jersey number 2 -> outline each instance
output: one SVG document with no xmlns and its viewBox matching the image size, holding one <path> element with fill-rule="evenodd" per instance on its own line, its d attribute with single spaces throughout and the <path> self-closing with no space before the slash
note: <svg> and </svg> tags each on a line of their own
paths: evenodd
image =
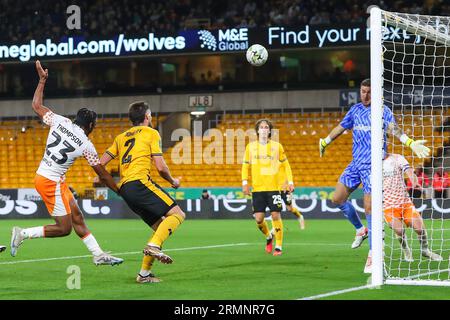
<svg viewBox="0 0 450 320">
<path fill-rule="evenodd" d="M 132 156 L 130 155 L 129 154 L 132 148 L 134 147 L 135 143 L 135 138 L 133 138 L 131 139 L 126 141 L 124 145 L 125 147 L 128 146 L 128 148 L 122 158 L 122 164 L 130 163 L 132 159 Z"/>
</svg>

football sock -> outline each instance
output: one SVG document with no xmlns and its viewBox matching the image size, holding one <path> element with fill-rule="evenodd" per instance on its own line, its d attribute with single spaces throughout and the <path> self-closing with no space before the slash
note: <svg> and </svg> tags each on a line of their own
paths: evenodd
<svg viewBox="0 0 450 320">
<path fill-rule="evenodd" d="M 176 213 L 167 217 L 162 221 L 153 235 L 149 243 L 148 244 L 161 248 L 162 244 L 166 241 L 169 236 L 175 232 L 175 231 L 184 220 L 182 216 Z"/>
<path fill-rule="evenodd" d="M 263 220 L 263 222 L 259 224 L 257 222 L 257 225 L 259 229 L 266 237 L 266 239 L 270 239 L 272 237 L 267 223 L 266 220 Z"/>
<path fill-rule="evenodd" d="M 35 227 L 23 229 L 21 232 L 21 235 L 26 238 L 28 239 L 35 238 L 41 238 L 45 236 L 44 233 L 44 227 L 42 226 L 38 226 L 40 227 Z"/>
<path fill-rule="evenodd" d="M 362 227 L 356 230 L 356 234 L 359 234 L 365 231 L 365 227 L 363 225 Z"/>
<path fill-rule="evenodd" d="M 347 201 L 343 204 L 338 206 L 339 209 L 343 212 L 345 217 L 350 221 L 355 228 L 356 229 L 360 229 L 363 225 L 361 222 L 360 218 L 354 207 L 351 203 L 350 201 Z"/>
<path fill-rule="evenodd" d="M 274 227 L 275 231 L 276 248 L 282 249 L 283 235 L 283 224 L 281 219 L 278 220 L 273 220 L 272 223 Z"/>
<path fill-rule="evenodd" d="M 149 275 L 151 271 L 152 266 L 155 259 L 153 256 L 144 256 L 142 262 L 141 269 L 139 273 L 140 275 L 144 277 Z"/>
<path fill-rule="evenodd" d="M 102 254 L 103 252 L 100 247 L 95 238 L 91 233 L 90 233 L 82 238 L 81 238 L 83 242 L 91 253 L 96 256 Z"/>
<path fill-rule="evenodd" d="M 396 236 L 398 239 L 400 243 L 402 248 L 404 249 L 408 249 L 409 248 L 407 239 L 404 232 L 403 232 L 401 236 L 396 235 Z"/>
<path fill-rule="evenodd" d="M 422 230 L 422 232 L 418 234 L 418 238 L 421 246 L 421 250 L 423 251 L 428 250 L 428 246 L 427 235 L 426 230 Z"/>
<path fill-rule="evenodd" d="M 290 207 L 292 207 L 291 212 L 298 218 L 302 217 L 301 216 L 301 214 L 299 210 L 293 206 Z"/>
</svg>

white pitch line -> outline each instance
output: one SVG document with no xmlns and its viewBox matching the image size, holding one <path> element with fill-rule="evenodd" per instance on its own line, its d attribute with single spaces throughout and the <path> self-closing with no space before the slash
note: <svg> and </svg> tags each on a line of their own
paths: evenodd
<svg viewBox="0 0 450 320">
<path fill-rule="evenodd" d="M 438 270 L 432 271 L 425 273 L 409 276 L 404 279 L 410 280 L 414 280 L 415 278 L 419 278 L 423 276 L 431 275 L 435 274 L 440 273 L 450 272 L 450 269 L 445 269 L 441 270 Z"/>
<path fill-rule="evenodd" d="M 282 245 L 284 246 L 288 246 L 292 245 L 297 246 L 340 246 L 351 247 L 347 244 L 349 243 L 286 243 Z"/>
<path fill-rule="evenodd" d="M 300 298 L 296 300 L 314 300 L 331 296 L 337 295 L 360 290 L 369 289 L 377 286 L 368 285 L 364 285 L 366 286 L 355 287 L 342 290 L 335 291 L 322 294 L 308 297 Z"/>
<path fill-rule="evenodd" d="M 66 260 L 82 258 L 88 258 L 93 256 L 91 255 L 82 255 L 80 256 L 70 256 L 62 257 L 48 258 L 38 259 L 22 260 L 14 261 L 0 262 L 0 265 L 7 265 L 25 263 L 32 263 L 49 261 L 62 260 Z M 196 247 L 176 248 L 163 250 L 166 251 L 181 251 L 198 250 L 216 248 L 240 246 L 253 245 L 250 243 L 237 243 L 233 244 L 229 244 L 215 245 Z M 142 254 L 142 251 L 138 251 L 134 252 L 131 252 L 113 253 L 118 256 L 125 255 Z"/>
<path fill-rule="evenodd" d="M 0 265 L 7 265 L 25 263 L 30 263 L 50 261 L 65 260 L 73 259 L 86 258 L 92 257 L 92 255 L 81 255 L 79 256 L 72 256 L 49 258 L 38 259 L 22 260 L 14 261 L 0 262 Z M 168 249 L 163 250 L 165 251 L 180 251 L 197 250 L 214 248 L 229 247 L 238 246 L 259 245 L 262 243 L 242 243 L 230 244 L 216 245 L 197 247 L 178 248 Z M 347 244 L 331 243 L 286 243 L 285 246 L 291 246 L 289 245 L 298 246 L 347 246 Z M 129 252 L 113 253 L 116 255 L 126 255 L 141 254 L 143 251 L 136 251 L 134 252 Z"/>
<path fill-rule="evenodd" d="M 368 289 L 376 287 L 378 288 L 378 286 L 366 285 L 365 286 L 355 287 L 337 291 L 335 291 L 314 296 L 297 299 L 298 300 L 313 300 L 327 297 L 346 293 L 361 290 Z M 411 280 L 421 277 L 422 276 L 430 275 L 438 273 L 449 272 L 450 270 L 450 269 L 446 269 L 442 270 L 439 270 L 431 272 L 415 275 L 407 277 L 404 279 Z"/>
</svg>

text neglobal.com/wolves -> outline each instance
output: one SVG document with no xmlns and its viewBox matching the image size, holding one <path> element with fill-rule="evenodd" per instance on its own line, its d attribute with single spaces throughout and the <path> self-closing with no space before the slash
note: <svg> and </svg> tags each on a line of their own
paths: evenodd
<svg viewBox="0 0 450 320">
<path fill-rule="evenodd" d="M 43 43 L 38 43 L 33 39 L 29 43 L 20 45 L 0 45 L 0 59 L 18 59 L 24 62 L 29 61 L 35 57 L 53 57 L 57 56 L 61 57 L 68 56 L 104 54 L 109 54 L 117 56 L 128 53 L 167 50 L 167 51 L 184 49 L 186 45 L 185 38 L 182 36 L 173 37 L 169 36 L 165 37 L 158 37 L 149 32 L 148 37 L 138 38 L 127 38 L 121 33 L 116 40 L 103 40 L 81 41 L 76 43 L 74 38 L 70 37 L 65 42 L 55 43 L 50 39 L 46 39 Z"/>
</svg>

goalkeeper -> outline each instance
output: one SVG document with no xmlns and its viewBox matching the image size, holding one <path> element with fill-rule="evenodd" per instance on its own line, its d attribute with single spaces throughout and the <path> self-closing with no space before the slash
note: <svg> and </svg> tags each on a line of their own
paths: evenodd
<svg viewBox="0 0 450 320">
<path fill-rule="evenodd" d="M 366 273 L 371 273 L 371 183 L 370 179 L 371 171 L 371 94 L 370 79 L 366 79 L 361 82 L 360 89 L 361 102 L 353 105 L 339 125 L 333 129 L 327 137 L 319 141 L 320 156 L 323 156 L 326 148 L 330 143 L 341 135 L 346 130 L 353 129 L 353 141 L 352 160 L 340 177 L 333 196 L 333 201 L 339 208 L 356 229 L 356 236 L 351 248 L 358 248 L 362 243 L 364 239 L 369 238 L 369 253 L 364 271 Z M 421 140 L 415 141 L 404 134 L 397 124 L 391 110 L 387 106 L 383 106 L 383 117 L 384 143 L 383 149 L 385 153 L 387 148 L 386 141 L 386 134 L 387 132 L 397 137 L 405 145 L 411 148 L 414 153 L 420 158 L 424 158 L 429 156 L 430 149 L 424 145 L 425 140 Z M 364 208 L 368 225 L 368 229 L 364 227 L 354 207 L 348 200 L 350 195 L 361 183 L 363 184 L 364 198 Z"/>
</svg>

